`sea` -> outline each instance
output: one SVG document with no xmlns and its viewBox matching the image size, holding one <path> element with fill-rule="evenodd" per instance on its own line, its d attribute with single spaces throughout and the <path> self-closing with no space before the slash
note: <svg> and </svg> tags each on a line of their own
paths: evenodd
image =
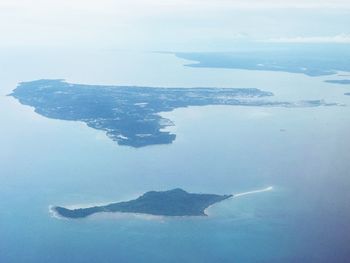
<svg viewBox="0 0 350 263">
<path fill-rule="evenodd" d="M 301 74 L 282 72 L 185 67 L 190 62 L 169 53 L 144 52 L 107 49 L 26 49 L 9 48 L 0 50 L 0 263 L 119 262 L 181 263 L 288 262 L 349 262 L 350 258 L 350 135 L 350 96 L 345 96 L 344 92 L 350 92 L 350 86 L 325 83 L 326 79 L 344 79 L 344 71 L 337 75 L 312 77 Z M 274 100 L 293 101 L 319 99 L 340 104 L 336 106 L 287 108 L 279 107 L 212 106 L 181 108 L 161 114 L 174 122 L 175 126 L 166 128 L 178 135 L 172 144 L 135 148 L 119 145 L 108 138 L 103 132 L 87 127 L 84 123 L 49 119 L 35 113 L 33 108 L 22 105 L 9 95 L 19 82 L 39 79 L 63 79 L 72 83 L 115 85 L 134 85 L 158 87 L 207 87 L 256 88 L 275 93 Z M 50 211 L 50 206 L 86 206 L 133 199 L 150 190 L 167 190 L 180 187 L 188 192 L 222 194 L 243 194 L 212 206 L 207 211 L 208 217 L 156 217 L 128 214 L 108 213 L 75 220 L 57 218 Z M 261 192 L 256 190 L 268 188 L 272 190 Z"/>
</svg>

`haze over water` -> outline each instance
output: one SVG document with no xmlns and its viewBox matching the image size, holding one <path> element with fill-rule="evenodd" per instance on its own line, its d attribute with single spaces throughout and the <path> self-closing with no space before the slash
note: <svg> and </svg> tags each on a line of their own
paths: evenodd
<svg viewBox="0 0 350 263">
<path fill-rule="evenodd" d="M 204 30 L 203 37 L 182 35 L 180 40 L 174 42 L 175 37 L 162 39 L 156 27 L 148 25 L 154 38 L 134 33 L 124 38 L 118 35 L 125 43 L 117 48 L 106 47 L 98 41 L 90 42 L 80 32 L 79 37 L 73 38 L 74 46 L 53 47 L 48 39 L 42 38 L 45 47 L 39 47 L 39 39 L 22 36 L 31 45 L 26 48 L 19 37 L 10 36 L 0 50 L 1 79 L 0 84 L 0 262 L 249 262 L 346 262 L 349 257 L 350 212 L 348 202 L 350 195 L 349 163 L 350 96 L 344 96 L 350 86 L 327 83 L 323 80 L 347 78 L 339 75 L 311 77 L 301 74 L 282 72 L 210 68 L 192 68 L 183 66 L 191 62 L 168 54 L 148 52 L 144 49 L 168 51 L 215 51 L 232 50 L 230 41 L 226 42 L 216 30 Z M 256 88 L 274 93 L 274 99 L 284 101 L 320 99 L 341 104 L 341 106 L 300 108 L 224 106 L 211 106 L 182 108 L 162 114 L 176 124 L 168 128 L 178 135 L 172 144 L 137 149 L 118 145 L 107 137 L 103 132 L 86 127 L 83 123 L 44 118 L 8 95 L 22 81 L 42 79 L 65 79 L 72 83 L 120 85 L 141 85 L 157 87 L 215 87 Z M 149 190 L 165 190 L 179 187 L 195 193 L 238 194 L 264 189 L 271 186 L 273 190 L 239 196 L 208 208 L 208 217 L 171 218 L 113 214 L 99 214 L 80 220 L 60 220 L 51 216 L 48 209 L 50 205 L 78 206 L 113 202 L 132 199 Z M 320 11 L 318 18 L 331 17 L 338 12 L 339 16 L 316 35 L 336 35 L 345 31 L 346 11 Z M 202 41 L 209 31 L 221 42 L 204 45 Z M 269 23 L 262 19 L 268 39 L 284 35 L 266 31 Z M 132 51 L 126 50 L 133 37 L 138 40 Z M 297 30 L 285 21 L 291 38 Z M 303 29 L 306 36 L 311 35 L 313 28 L 310 24 Z M 191 31 L 202 26 L 190 19 Z M 63 43 L 68 43 L 68 36 L 58 30 L 58 36 L 65 36 Z M 83 48 L 78 45 L 84 39 L 90 46 Z M 302 19 L 311 10 L 299 12 Z M 282 19 L 275 9 L 275 20 Z M 148 48 L 140 47 L 143 38 Z M 131 28 L 139 23 L 134 19 Z M 118 36 L 112 44 L 118 45 Z"/>
</svg>

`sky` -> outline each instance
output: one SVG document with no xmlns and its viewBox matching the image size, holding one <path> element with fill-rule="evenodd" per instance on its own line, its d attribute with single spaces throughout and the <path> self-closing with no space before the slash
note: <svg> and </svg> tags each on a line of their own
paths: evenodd
<svg viewBox="0 0 350 263">
<path fill-rule="evenodd" d="M 105 48 L 147 50 L 189 51 L 196 50 L 229 50 L 232 45 L 249 42 L 328 43 L 350 43 L 350 0 L 288 0 L 284 1 L 268 0 L 115 0 L 0 0 L 0 29 L 1 39 L 0 48 L 17 47 L 42 47 Z"/>
</svg>

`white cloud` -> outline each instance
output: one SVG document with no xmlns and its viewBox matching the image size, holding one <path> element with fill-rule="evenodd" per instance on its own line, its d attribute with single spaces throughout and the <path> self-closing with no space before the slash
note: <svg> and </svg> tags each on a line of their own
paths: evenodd
<svg viewBox="0 0 350 263">
<path fill-rule="evenodd" d="M 330 36 L 325 36 L 307 37 L 297 36 L 299 37 L 283 38 L 275 38 L 267 40 L 262 41 L 262 42 L 273 43 L 350 43 L 350 34 L 338 34 L 340 35 Z"/>
<path fill-rule="evenodd" d="M 97 13 L 115 13 L 122 14 L 125 8 L 129 9 L 129 13 L 136 12 L 136 13 L 154 11 L 152 12 L 166 11 L 164 10 L 172 11 L 180 9 L 192 9 L 215 8 L 219 9 L 224 8 L 247 8 L 251 9 L 258 8 L 350 8 L 350 0 L 127 0 L 129 1 L 121 0 L 0 0 L 0 8 L 25 8 L 28 10 L 51 10 L 55 9 L 76 10 Z"/>
<path fill-rule="evenodd" d="M 237 8 L 260 9 L 264 9 L 287 8 L 307 8 L 305 9 L 314 8 L 350 8 L 350 0 L 188 0 L 187 2 L 192 4 L 211 5 L 212 7 L 216 6 L 220 6 L 228 8 Z"/>
</svg>

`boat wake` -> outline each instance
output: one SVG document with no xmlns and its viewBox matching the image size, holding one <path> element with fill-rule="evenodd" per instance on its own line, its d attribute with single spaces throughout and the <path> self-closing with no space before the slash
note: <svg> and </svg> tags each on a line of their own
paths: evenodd
<svg viewBox="0 0 350 263">
<path fill-rule="evenodd" d="M 260 193 L 264 192 L 271 191 L 273 190 L 273 186 L 271 186 L 261 189 L 252 191 L 244 192 L 236 194 L 233 195 L 233 198 L 239 197 L 252 194 Z"/>
</svg>

